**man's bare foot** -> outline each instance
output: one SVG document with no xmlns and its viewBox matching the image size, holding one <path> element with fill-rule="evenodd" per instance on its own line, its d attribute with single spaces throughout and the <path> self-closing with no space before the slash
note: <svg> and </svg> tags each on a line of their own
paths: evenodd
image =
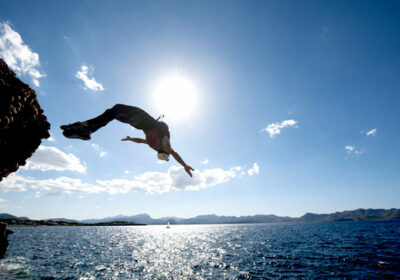
<svg viewBox="0 0 400 280">
<path fill-rule="evenodd" d="M 90 140 L 90 135 L 91 133 L 88 127 L 88 123 L 87 122 L 81 123 L 83 122 L 78 122 L 68 125 L 63 125 L 59 127 L 64 130 L 63 135 L 68 138 L 74 138 L 84 140 Z"/>
</svg>

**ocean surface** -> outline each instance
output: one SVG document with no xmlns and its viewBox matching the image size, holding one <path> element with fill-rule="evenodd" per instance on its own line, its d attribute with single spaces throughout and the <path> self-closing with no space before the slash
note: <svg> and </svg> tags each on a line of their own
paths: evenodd
<svg viewBox="0 0 400 280">
<path fill-rule="evenodd" d="M 9 237 L 10 245 L 4 259 L 0 261 L 0 279 L 7 279 L 327 279 L 400 279 L 400 222 L 336 222 L 331 223 L 279 224 L 233 225 L 172 225 L 169 229 L 164 226 L 148 226 L 136 227 L 132 226 L 110 227 L 10 227 L 15 233 Z"/>
</svg>

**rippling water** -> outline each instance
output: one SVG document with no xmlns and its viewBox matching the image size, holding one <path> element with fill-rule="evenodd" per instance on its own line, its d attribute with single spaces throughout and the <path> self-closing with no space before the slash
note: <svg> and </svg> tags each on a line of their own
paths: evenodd
<svg viewBox="0 0 400 280">
<path fill-rule="evenodd" d="M 21 279 L 217 279 L 277 279 L 319 279 L 323 278 L 340 279 L 400 279 L 400 223 L 390 222 L 342 222 L 340 223 L 237 225 L 176 225 L 168 229 L 164 226 L 124 227 L 18 227 L 10 228 L 15 232 L 10 237 L 10 245 L 5 258 L 0 261 L 0 278 Z"/>
</svg>

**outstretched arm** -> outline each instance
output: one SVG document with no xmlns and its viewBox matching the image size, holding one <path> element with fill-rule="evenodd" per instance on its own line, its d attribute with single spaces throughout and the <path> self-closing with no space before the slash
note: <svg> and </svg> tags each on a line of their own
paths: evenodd
<svg viewBox="0 0 400 280">
<path fill-rule="evenodd" d="M 170 145 L 169 140 L 167 137 L 163 139 L 162 143 L 162 147 L 164 151 L 170 154 L 174 157 L 176 161 L 182 165 L 190 177 L 192 177 L 192 175 L 191 171 L 194 171 L 194 169 L 186 164 L 177 152 L 174 151 Z"/>
<path fill-rule="evenodd" d="M 142 143 L 146 144 L 148 142 L 144 139 L 138 138 L 133 138 L 128 136 L 125 138 L 121 139 L 121 141 L 131 141 L 137 143 Z"/>
<path fill-rule="evenodd" d="M 186 164 L 177 152 L 175 152 L 171 147 L 170 150 L 165 152 L 167 152 L 170 153 L 175 159 L 178 162 L 183 166 L 185 170 L 188 174 L 191 178 L 192 176 L 191 170 L 192 171 L 194 171 L 194 169 Z"/>
</svg>

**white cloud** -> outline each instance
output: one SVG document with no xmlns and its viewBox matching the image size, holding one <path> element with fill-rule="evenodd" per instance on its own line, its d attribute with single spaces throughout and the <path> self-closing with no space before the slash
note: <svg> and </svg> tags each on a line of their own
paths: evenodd
<svg viewBox="0 0 400 280">
<path fill-rule="evenodd" d="M 155 193 L 155 192 L 159 193 L 166 192 L 170 191 L 168 177 L 165 173 L 155 172 L 147 172 L 142 175 L 134 178 L 136 180 L 119 179 L 107 180 L 97 180 L 98 184 L 105 188 L 106 192 L 112 194 L 123 193 L 127 193 L 132 191 L 143 192 L 149 194 Z"/>
<path fill-rule="evenodd" d="M 254 163 L 252 168 L 248 169 L 247 173 L 251 176 L 259 173 L 259 167 L 257 163 Z"/>
<path fill-rule="evenodd" d="M 51 133 L 50 132 L 50 137 L 46 139 L 47 141 L 51 142 L 55 141 L 55 139 Z"/>
<path fill-rule="evenodd" d="M 373 129 L 369 131 L 366 132 L 367 137 L 368 136 L 372 136 L 370 135 L 375 136 L 377 132 L 377 128 L 376 128 L 374 129 Z"/>
<path fill-rule="evenodd" d="M 182 167 L 178 166 L 171 166 L 166 173 L 158 172 L 146 172 L 139 176 L 135 176 L 134 180 L 118 179 L 104 181 L 99 179 L 97 183 L 104 187 L 108 193 L 112 194 L 121 193 L 127 193 L 133 191 L 143 192 L 148 194 L 168 192 L 172 190 L 199 190 L 229 181 L 236 177 L 243 176 L 242 167 L 234 167 L 228 170 L 220 169 L 222 168 L 208 169 L 202 171 L 196 170 L 193 173 L 193 178 L 189 177 Z M 253 168 L 257 169 L 258 174 L 258 165 L 254 164 Z"/>
<path fill-rule="evenodd" d="M 262 131 L 266 131 L 270 134 L 269 135 L 271 138 L 278 134 L 280 134 L 282 129 L 286 127 L 292 127 L 294 126 L 299 122 L 293 119 L 288 119 L 290 120 L 285 120 L 279 123 L 280 122 L 269 124 L 266 128 L 262 129 Z"/>
<path fill-rule="evenodd" d="M 5 200 L 2 198 L 0 198 L 0 208 L 5 208 L 6 207 Z"/>
<path fill-rule="evenodd" d="M 356 150 L 353 152 L 357 155 L 363 154 L 364 152 L 364 150 Z"/>
<path fill-rule="evenodd" d="M 208 161 L 210 160 L 206 159 L 200 162 L 200 163 L 204 165 L 206 165 L 210 162 Z"/>
<path fill-rule="evenodd" d="M 129 174 L 131 172 L 129 170 L 125 170 L 124 172 L 125 174 Z"/>
<path fill-rule="evenodd" d="M 345 149 L 348 153 L 352 153 L 354 151 L 355 147 L 350 145 L 346 145 L 345 148 Z"/>
<path fill-rule="evenodd" d="M 82 182 L 80 179 L 76 179 L 67 177 L 61 177 L 54 179 L 50 179 L 40 180 L 19 176 L 14 173 L 5 178 L 0 184 L 0 190 L 7 192 L 8 191 L 25 191 L 28 189 L 32 189 L 40 191 L 44 191 L 46 194 L 51 195 L 69 194 L 76 193 L 82 194 L 83 193 L 98 193 L 106 190 L 104 188 L 87 183 Z"/>
<path fill-rule="evenodd" d="M 42 146 L 37 149 L 33 155 L 27 162 L 25 169 L 46 171 L 50 170 L 61 171 L 66 171 L 66 170 L 79 172 L 80 173 L 85 173 L 86 169 L 85 167 L 75 155 L 70 153 L 65 153 L 55 147 Z"/>
<path fill-rule="evenodd" d="M 28 45 L 24 44 L 20 34 L 13 30 L 8 22 L 0 22 L 0 57 L 2 57 L 11 69 L 12 69 L 19 75 L 29 75 L 32 79 L 33 84 L 37 87 L 40 87 L 39 78 L 45 77 L 45 74 L 39 72 L 38 68 L 40 68 L 39 55 L 31 50 Z"/>
<path fill-rule="evenodd" d="M 67 177 L 60 177 L 55 179 L 39 180 L 20 176 L 13 174 L 4 179 L 0 184 L 0 190 L 5 191 L 24 191 L 31 189 L 44 192 L 49 195 L 79 193 L 80 194 L 106 192 L 110 194 L 126 193 L 134 191 L 148 194 L 163 193 L 175 190 L 198 190 L 228 182 L 236 177 L 240 178 L 246 174 L 241 167 L 235 167 L 225 170 L 220 168 L 208 169 L 201 171 L 195 170 L 191 179 L 181 166 L 171 166 L 167 172 L 146 172 L 140 175 L 135 176 L 133 180 L 122 179 L 102 180 L 97 180 L 96 185 L 82 182 L 81 180 Z M 253 163 L 252 171 L 247 171 L 249 175 L 257 174 L 259 170 L 257 163 Z"/>
<path fill-rule="evenodd" d="M 366 151 L 363 149 L 356 149 L 355 146 L 350 145 L 346 145 L 345 147 L 345 151 L 346 150 L 348 154 L 352 154 L 353 153 L 357 155 L 360 155 L 364 153 Z"/>
<path fill-rule="evenodd" d="M 95 150 L 99 150 L 100 148 L 101 147 L 97 144 L 93 143 L 91 145 Z"/>
<path fill-rule="evenodd" d="M 89 71 L 89 67 L 85 65 L 83 65 L 80 70 L 76 74 L 76 78 L 77 78 L 83 81 L 85 85 L 84 89 L 89 89 L 95 91 L 103 91 L 104 89 L 103 85 L 97 82 L 94 77 L 90 78 L 88 77 Z"/>
<path fill-rule="evenodd" d="M 106 156 L 107 152 L 103 151 L 104 150 L 103 147 L 100 146 L 100 145 L 93 143 L 91 145 L 93 149 L 99 152 L 99 156 L 102 157 Z"/>
</svg>

